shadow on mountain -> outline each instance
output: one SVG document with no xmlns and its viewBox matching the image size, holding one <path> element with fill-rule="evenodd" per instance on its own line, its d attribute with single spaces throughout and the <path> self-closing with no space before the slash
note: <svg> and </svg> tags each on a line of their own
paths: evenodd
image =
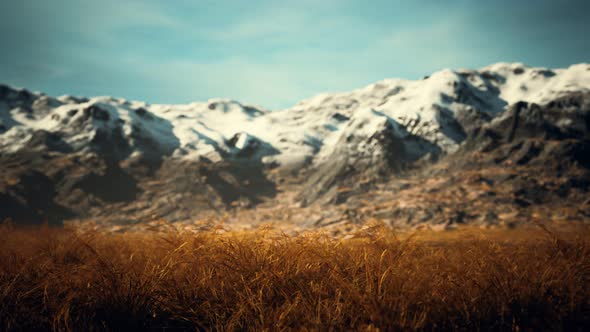
<svg viewBox="0 0 590 332">
<path fill-rule="evenodd" d="M 267 142 L 263 141 L 256 137 L 248 134 L 242 133 L 234 136 L 227 142 L 230 147 L 234 148 L 239 137 L 238 135 L 248 135 L 247 144 L 239 150 L 233 151 L 233 155 L 227 158 L 228 162 L 207 164 L 206 162 L 199 166 L 200 175 L 204 177 L 206 184 L 214 190 L 225 204 L 231 206 L 239 203 L 240 205 L 250 207 L 257 205 L 267 198 L 274 198 L 277 193 L 276 184 L 267 177 L 266 171 L 267 167 L 263 164 L 262 160 L 264 157 L 276 155 L 280 153 L 279 151 Z"/>
<path fill-rule="evenodd" d="M 77 183 L 76 187 L 79 188 L 85 192 L 93 195 L 108 203 L 125 202 L 132 201 L 136 199 L 141 190 L 138 186 L 137 180 L 126 172 L 118 165 L 114 163 L 108 163 L 103 174 L 91 173 L 85 176 Z"/>
<path fill-rule="evenodd" d="M 0 222 L 9 219 L 17 225 L 32 225 L 46 223 L 53 226 L 61 226 L 64 219 L 70 218 L 74 216 L 73 212 L 67 208 L 53 201 L 57 195 L 56 189 L 52 181 L 44 174 L 36 171 L 32 171 L 20 176 L 18 183 L 10 186 L 0 194 Z"/>
<path fill-rule="evenodd" d="M 453 83 L 455 101 L 465 104 L 470 105 L 478 110 L 489 111 L 493 113 L 502 111 L 507 106 L 507 102 L 500 97 L 500 90 L 493 84 L 502 84 L 506 82 L 506 78 L 496 73 L 484 72 L 480 74 L 475 72 L 465 72 L 463 73 L 458 73 L 460 81 Z M 471 81 L 477 75 L 483 82 L 483 86 L 475 86 Z"/>
<path fill-rule="evenodd" d="M 171 155 L 180 146 L 180 142 L 173 132 L 173 126 L 169 121 L 141 108 L 130 110 L 129 115 L 132 119 L 131 132 L 126 135 L 123 130 L 124 119 L 111 119 L 109 110 L 113 106 L 106 104 L 98 103 L 83 110 L 85 121 L 94 121 L 98 122 L 117 121 L 118 126 L 112 127 L 106 126 L 97 128 L 94 136 L 90 142 L 90 145 L 94 151 L 108 162 L 117 162 L 128 159 L 136 152 L 140 152 L 142 161 L 148 164 L 153 169 L 157 169 L 165 158 Z M 133 146 L 129 144 L 133 141 Z"/>
<path fill-rule="evenodd" d="M 260 203 L 266 198 L 272 198 L 276 196 L 277 192 L 276 184 L 267 178 L 262 165 L 263 164 L 242 166 L 238 165 L 230 165 L 207 167 L 201 167 L 201 173 L 205 178 L 205 183 L 212 188 L 219 196 L 225 205 L 231 206 L 237 204 L 247 207 L 252 207 Z"/>
<path fill-rule="evenodd" d="M 453 140 L 454 143 L 459 144 L 463 142 L 466 138 L 467 134 L 462 125 L 456 120 L 454 115 L 448 108 L 438 105 L 433 105 L 437 111 L 436 116 L 438 121 L 441 125 L 440 129 L 443 134 Z"/>
<path fill-rule="evenodd" d="M 63 139 L 63 136 L 58 133 L 54 133 L 43 130 L 36 130 L 30 139 L 27 143 L 27 147 L 33 149 L 41 147 L 45 147 L 47 151 L 52 151 L 64 153 L 69 153 L 73 152 L 73 148 Z"/>
</svg>

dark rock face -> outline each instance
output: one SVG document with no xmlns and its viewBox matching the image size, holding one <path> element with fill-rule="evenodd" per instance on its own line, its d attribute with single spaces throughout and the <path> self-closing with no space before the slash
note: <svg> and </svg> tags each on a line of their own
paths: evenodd
<svg viewBox="0 0 590 332">
<path fill-rule="evenodd" d="M 261 147 L 262 143 L 260 140 L 246 133 L 238 133 L 233 136 L 227 141 L 227 145 L 231 147 L 239 150 L 236 155 L 240 157 L 246 157 L 251 156 L 256 153 L 257 150 Z M 238 148 L 236 145 L 240 139 L 244 140 L 245 142 L 244 146 Z"/>
<path fill-rule="evenodd" d="M 94 105 L 84 109 L 83 112 L 86 119 L 90 118 L 102 121 L 109 121 L 110 117 L 109 113 L 105 110 L 96 105 Z"/>
<path fill-rule="evenodd" d="M 471 107 L 464 109 L 458 111 L 455 115 L 455 119 L 462 129 L 465 134 L 465 138 L 476 135 L 480 128 L 484 125 L 492 120 L 492 116 L 487 113 Z"/>
<path fill-rule="evenodd" d="M 94 196 L 105 202 L 113 203 L 116 202 L 130 202 L 135 200 L 138 196 L 141 190 L 138 186 L 136 179 L 118 165 L 114 163 L 109 163 L 100 173 L 93 171 L 82 176 L 76 183 L 75 188 L 79 188 L 84 192 Z"/>
<path fill-rule="evenodd" d="M 5 183 L 0 184 L 4 188 L 0 193 L 0 220 L 5 220 L 9 219 L 19 224 L 40 224 L 46 222 L 51 225 L 61 225 L 63 219 L 71 218 L 74 214 L 67 208 L 59 204 L 55 200 L 57 194 L 56 189 L 51 180 L 45 174 L 35 171 L 28 171 L 19 176 L 17 182 L 9 184 Z"/>
<path fill-rule="evenodd" d="M 332 116 L 332 118 L 340 122 L 348 121 L 349 119 L 350 118 L 340 113 L 334 113 Z"/>
<path fill-rule="evenodd" d="M 524 68 L 518 67 L 519 68 L 515 68 L 513 71 L 514 74 L 516 75 L 520 75 L 524 73 L 525 72 Z"/>
<path fill-rule="evenodd" d="M 451 138 L 454 142 L 458 144 L 464 141 L 467 135 L 465 131 L 463 126 L 457 121 L 451 111 L 446 108 L 439 105 L 433 105 L 433 107 L 436 111 L 436 116 L 438 120 L 441 125 L 441 131 L 447 136 Z"/>
<path fill-rule="evenodd" d="M 525 102 L 519 102 L 513 105 L 502 115 L 474 132 L 475 134 L 464 145 L 460 151 L 481 151 L 497 164 L 507 161 L 520 165 L 526 165 L 532 163 L 546 167 L 562 165 L 573 162 L 585 167 L 589 166 L 587 153 L 590 148 L 590 93 L 574 93 L 555 100 L 544 105 L 529 104 Z M 460 159 L 464 155 L 460 153 L 455 158 Z"/>
<path fill-rule="evenodd" d="M 69 153 L 73 151 L 73 150 L 63 139 L 58 133 L 53 133 L 43 130 L 36 130 L 31 138 L 27 143 L 27 146 L 31 149 L 37 149 L 41 148 L 48 151 L 55 151 L 65 153 Z"/>
<path fill-rule="evenodd" d="M 140 117 L 147 120 L 153 120 L 154 118 L 154 116 L 148 111 L 145 108 L 141 107 L 134 110 L 134 112 Z"/>
<path fill-rule="evenodd" d="M 539 138 L 551 140 L 577 139 L 590 138 L 590 93 L 575 93 L 552 101 L 545 105 L 529 104 L 525 102 L 518 102 L 508 109 L 506 113 L 491 124 L 486 130 L 494 131 L 496 135 L 501 137 L 506 141 L 511 142 L 516 139 Z"/>
</svg>

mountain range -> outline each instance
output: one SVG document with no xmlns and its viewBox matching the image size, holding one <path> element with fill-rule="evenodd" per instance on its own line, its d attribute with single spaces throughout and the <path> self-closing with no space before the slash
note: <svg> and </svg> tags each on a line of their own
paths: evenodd
<svg viewBox="0 0 590 332">
<path fill-rule="evenodd" d="M 214 99 L 182 105 L 151 104 L 110 97 L 52 96 L 0 84 L 0 220 L 9 219 L 18 224 L 79 222 L 91 221 L 125 230 L 162 220 L 207 228 L 208 221 L 223 218 L 229 224 L 248 228 L 267 222 L 279 222 L 298 230 L 324 226 L 340 233 L 376 218 L 396 227 L 429 227 L 446 229 L 462 224 L 515 226 L 535 219 L 559 222 L 587 222 L 590 217 L 590 200 L 586 198 L 590 184 L 590 64 L 577 64 L 564 69 L 535 68 L 519 63 L 499 63 L 479 69 L 442 70 L 419 80 L 386 79 L 351 92 L 321 94 L 283 110 L 270 110 L 228 99 Z"/>
</svg>

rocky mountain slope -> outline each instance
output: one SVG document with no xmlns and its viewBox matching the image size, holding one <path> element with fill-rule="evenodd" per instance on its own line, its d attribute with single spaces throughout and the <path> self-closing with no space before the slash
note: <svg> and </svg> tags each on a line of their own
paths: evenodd
<svg viewBox="0 0 590 332">
<path fill-rule="evenodd" d="M 428 200 L 413 199 L 408 209 L 387 203 L 383 209 L 358 204 L 366 195 L 375 196 L 370 200 L 400 203 L 415 195 L 435 198 L 434 193 L 461 187 L 470 172 L 482 173 L 488 186 L 496 186 L 498 181 L 488 179 L 490 174 L 504 170 L 516 171 L 517 176 L 504 182 L 513 187 L 521 180 L 524 192 L 534 181 L 520 177 L 528 171 L 533 178 L 541 175 L 555 186 L 544 184 L 537 200 L 527 196 L 516 200 L 512 191 L 494 194 L 519 213 L 531 206 L 542 206 L 554 193 L 556 204 L 578 202 L 572 197 L 588 190 L 590 106 L 590 64 L 581 64 L 562 69 L 531 68 L 521 64 L 500 63 L 476 70 L 443 70 L 417 81 L 388 79 L 348 93 L 322 94 L 284 110 L 272 111 L 226 99 L 217 99 L 185 105 L 154 105 L 109 97 L 83 98 L 68 96 L 55 97 L 0 85 L 0 218 L 31 223 L 47 220 L 52 223 L 78 219 L 92 219 L 126 225 L 161 218 L 171 221 L 191 221 L 230 210 L 250 213 L 252 209 L 299 210 L 298 216 L 309 218 L 295 223 L 324 225 L 327 220 L 354 220 L 359 213 L 364 217 L 389 218 L 395 224 L 404 219 L 407 225 L 433 224 L 440 217 L 445 225 L 453 218 L 468 222 L 478 219 L 448 213 Z M 461 207 L 476 188 L 457 197 L 449 207 Z M 315 217 L 319 204 L 330 216 Z M 497 215 L 491 199 L 490 206 L 480 208 Z M 446 185 L 439 187 L 431 183 L 436 177 Z M 571 181 L 562 188 L 558 181 Z"/>
</svg>

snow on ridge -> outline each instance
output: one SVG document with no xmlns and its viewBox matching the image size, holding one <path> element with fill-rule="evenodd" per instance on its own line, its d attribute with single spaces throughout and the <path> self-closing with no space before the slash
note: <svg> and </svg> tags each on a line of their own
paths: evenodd
<svg viewBox="0 0 590 332">
<path fill-rule="evenodd" d="M 411 133 L 439 146 L 443 152 L 450 153 L 457 149 L 464 135 L 457 124 L 457 116 L 465 112 L 481 111 L 493 116 L 501 112 L 509 105 L 521 100 L 538 103 L 545 103 L 567 92 L 590 88 L 590 65 L 584 64 L 574 65 L 566 69 L 553 70 L 530 67 L 520 63 L 500 63 L 477 70 L 456 70 L 444 69 L 420 80 L 413 81 L 394 79 L 386 79 L 348 93 L 323 94 L 299 103 L 292 109 L 310 113 L 305 116 L 317 124 L 321 118 L 326 122 L 330 115 L 340 113 L 349 117 L 358 110 L 373 108 L 390 117 L 401 124 Z M 323 134 L 319 130 L 315 132 L 320 140 Z M 334 149 L 330 145 L 326 144 L 323 149 Z"/>
<path fill-rule="evenodd" d="M 465 135 L 462 128 L 461 115 L 467 112 L 483 112 L 493 116 L 501 112 L 509 105 L 521 100 L 542 104 L 569 92 L 590 89 L 590 64 L 579 64 L 563 69 L 536 68 L 519 63 L 499 63 L 478 69 L 444 69 L 420 80 L 386 79 L 349 92 L 323 94 L 301 101 L 289 109 L 270 111 L 229 99 L 217 99 L 181 105 L 155 104 L 109 97 L 84 98 L 69 96 L 51 97 L 21 89 L 14 89 L 4 86 L 0 86 L 0 151 L 15 151 L 22 148 L 35 130 L 44 130 L 61 134 L 66 142 L 78 150 L 83 149 L 98 131 L 121 130 L 130 147 L 140 150 L 160 149 L 163 155 L 191 161 L 202 156 L 219 161 L 235 150 L 249 145 L 243 141 L 255 138 L 264 144 L 255 145 L 261 149 L 272 149 L 273 153 L 263 151 L 252 156 L 263 156 L 262 162 L 286 165 L 307 165 L 315 159 L 317 163 L 334 150 L 340 136 L 353 119 L 366 118 L 367 123 L 373 123 L 372 118 L 387 117 L 400 126 L 402 131 L 424 140 L 448 153 L 457 149 Z M 238 141 L 230 143 L 235 136 Z"/>
</svg>

